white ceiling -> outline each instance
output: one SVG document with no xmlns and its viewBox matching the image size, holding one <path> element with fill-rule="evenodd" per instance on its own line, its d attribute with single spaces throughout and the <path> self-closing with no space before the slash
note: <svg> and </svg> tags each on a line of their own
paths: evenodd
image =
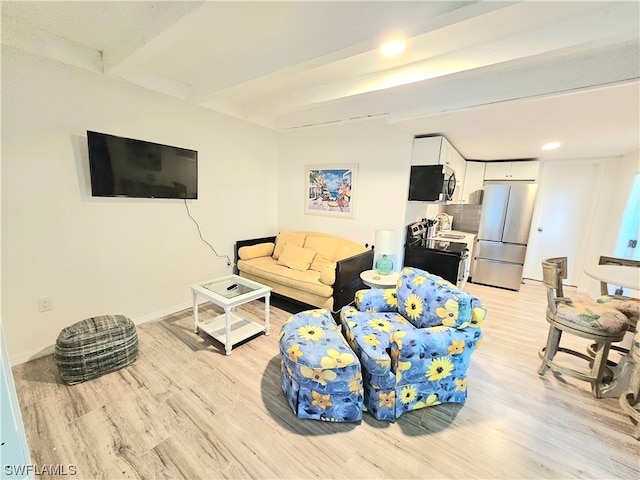
<svg viewBox="0 0 640 480">
<path fill-rule="evenodd" d="M 177 97 L 192 103 L 280 131 L 379 116 L 413 134 L 443 133 L 466 159 L 535 158 L 570 158 L 621 155 L 639 148 L 640 114 L 640 2 L 441 1 L 205 2 L 2 2 L 2 43 Z M 406 51 L 398 57 L 384 58 L 377 50 L 381 42 L 401 35 L 408 41 Z M 544 152 L 539 147 L 550 140 L 563 143 L 559 150 Z"/>
</svg>

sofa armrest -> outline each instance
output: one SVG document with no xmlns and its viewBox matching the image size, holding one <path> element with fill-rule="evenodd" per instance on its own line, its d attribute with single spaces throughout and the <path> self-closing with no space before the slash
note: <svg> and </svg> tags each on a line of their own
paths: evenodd
<svg viewBox="0 0 640 480">
<path fill-rule="evenodd" d="M 239 259 L 238 250 L 245 246 L 249 246 L 256 245 L 262 243 L 266 243 L 271 242 L 275 243 L 276 236 L 269 236 L 271 237 L 266 237 L 244 240 L 236 241 L 234 249 L 234 274 L 240 274 L 237 267 L 237 263 Z"/>
<path fill-rule="evenodd" d="M 333 311 L 337 312 L 344 306 L 354 301 L 356 291 L 364 288 L 365 286 L 360 277 L 360 273 L 371 268 L 373 261 L 374 254 L 373 250 L 367 250 L 366 252 L 341 260 L 336 263 L 336 277 L 334 286 L 333 301 Z"/>
<path fill-rule="evenodd" d="M 440 326 L 405 331 L 395 332 L 390 338 L 392 369 L 396 374 L 399 384 L 407 384 L 423 380 L 426 371 L 429 382 L 439 380 L 439 375 L 446 375 L 446 370 L 453 369 L 456 364 L 468 365 L 471 353 L 478 347 L 482 339 L 482 329 L 470 327 L 462 329 Z M 440 361 L 440 365 L 432 363 Z"/>
<path fill-rule="evenodd" d="M 397 312 L 397 301 L 396 288 L 389 289 L 370 289 L 358 290 L 355 294 L 355 305 L 358 310 L 362 312 Z"/>
</svg>

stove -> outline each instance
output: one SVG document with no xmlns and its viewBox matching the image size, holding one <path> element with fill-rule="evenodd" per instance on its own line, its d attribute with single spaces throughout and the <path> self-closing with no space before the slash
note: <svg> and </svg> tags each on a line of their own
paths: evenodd
<svg viewBox="0 0 640 480">
<path fill-rule="evenodd" d="M 439 238 L 432 238 L 430 239 L 419 239 L 409 244 L 411 247 L 420 248 L 431 250 L 435 250 L 457 254 L 461 254 L 464 252 L 468 252 L 467 244 L 465 243 L 457 242 Z"/>
<path fill-rule="evenodd" d="M 420 237 L 416 238 L 412 236 L 408 233 L 404 253 L 404 265 L 418 268 L 439 276 L 462 288 L 466 279 L 465 270 L 469 254 L 467 243 L 452 241 L 448 239 L 438 238 L 425 239 Z"/>
</svg>

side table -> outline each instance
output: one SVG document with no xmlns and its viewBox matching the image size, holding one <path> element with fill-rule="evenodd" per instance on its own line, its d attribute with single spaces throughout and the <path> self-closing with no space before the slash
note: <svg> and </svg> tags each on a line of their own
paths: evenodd
<svg viewBox="0 0 640 480">
<path fill-rule="evenodd" d="M 271 288 L 236 275 L 231 275 L 191 285 L 193 300 L 194 330 L 197 334 L 200 328 L 206 333 L 224 345 L 226 355 L 230 355 L 233 345 L 263 332 L 269 336 L 269 312 Z M 238 306 L 263 297 L 265 305 L 265 316 L 264 325 L 242 316 L 234 310 Z M 197 299 L 198 295 L 225 309 L 224 314 L 202 322 L 198 321 L 198 308 Z"/>
<path fill-rule="evenodd" d="M 360 277 L 365 284 L 371 288 L 380 288 L 378 289 L 392 288 L 396 287 L 399 276 L 399 272 L 392 272 L 386 275 L 382 275 L 378 274 L 375 270 L 368 270 L 361 272 Z"/>
</svg>

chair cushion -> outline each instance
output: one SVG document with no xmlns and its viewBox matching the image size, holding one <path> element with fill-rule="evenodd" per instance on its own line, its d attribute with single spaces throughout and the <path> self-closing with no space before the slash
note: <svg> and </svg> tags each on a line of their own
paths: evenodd
<svg viewBox="0 0 640 480">
<path fill-rule="evenodd" d="M 640 317 L 640 299 L 637 299 L 629 297 L 616 295 L 605 295 L 597 298 L 597 303 L 616 309 L 626 316 L 631 327 L 635 327 L 637 324 Z"/>
<path fill-rule="evenodd" d="M 404 268 L 401 274 L 397 291 L 397 298 L 398 312 L 418 328 L 442 325 L 457 328 L 464 328 L 484 317 L 485 311 L 481 304 L 480 300 L 459 289 L 454 285 L 440 277 L 418 269 L 410 268 Z"/>
<path fill-rule="evenodd" d="M 600 331 L 613 333 L 625 331 L 628 327 L 628 323 L 626 317 L 620 312 L 616 310 L 594 302 L 570 300 L 561 301 L 557 306 L 556 318 L 585 328 L 589 328 Z"/>
<path fill-rule="evenodd" d="M 637 368 L 640 368 L 640 332 L 636 332 L 636 333 L 633 338 L 632 343 L 631 350 L 631 354 L 636 364 Z"/>
<path fill-rule="evenodd" d="M 345 338 L 359 357 L 363 369 L 375 376 L 383 376 L 391 371 L 391 359 L 388 353 L 391 344 L 390 339 L 396 332 L 415 330 L 415 327 L 399 314 L 390 312 L 360 312 L 352 307 L 344 307 L 341 312 L 341 321 Z"/>
</svg>

